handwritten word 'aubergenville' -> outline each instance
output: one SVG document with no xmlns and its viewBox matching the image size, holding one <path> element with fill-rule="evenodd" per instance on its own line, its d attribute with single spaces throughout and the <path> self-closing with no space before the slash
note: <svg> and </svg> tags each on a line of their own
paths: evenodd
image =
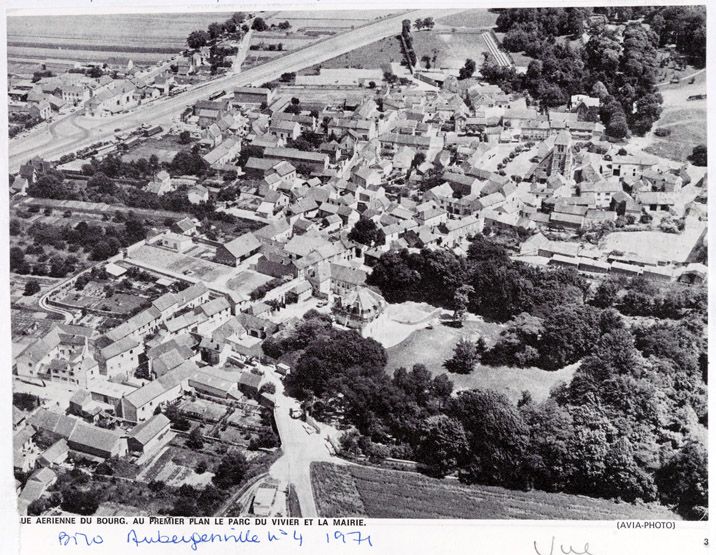
<svg viewBox="0 0 716 555">
<path fill-rule="evenodd" d="M 301 547 L 308 543 L 308 538 L 304 539 L 304 532 L 298 529 L 275 528 L 254 530 L 248 529 L 238 530 L 232 527 L 228 531 L 214 532 L 197 531 L 178 533 L 164 532 L 158 529 L 152 532 L 146 533 L 131 528 L 126 535 L 125 542 L 130 545 L 138 548 L 155 544 L 172 545 L 184 545 L 196 552 L 202 544 L 214 544 L 218 543 L 231 544 L 271 544 L 282 543 Z M 331 532 L 323 532 L 316 534 L 313 544 L 319 543 L 337 545 L 366 545 L 371 548 L 373 544 L 371 536 L 362 531 L 346 530 L 335 530 Z M 89 547 L 105 543 L 105 539 L 100 535 L 95 535 L 74 531 L 63 531 L 58 534 L 58 541 L 61 547 L 72 546 Z"/>
</svg>

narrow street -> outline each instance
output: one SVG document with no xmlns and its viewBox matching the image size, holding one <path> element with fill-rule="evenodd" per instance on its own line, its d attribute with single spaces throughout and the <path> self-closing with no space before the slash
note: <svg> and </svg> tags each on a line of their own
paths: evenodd
<svg viewBox="0 0 716 555">
<path fill-rule="evenodd" d="M 294 485 L 301 509 L 302 517 L 318 517 L 311 484 L 310 464 L 315 461 L 329 461 L 338 464 L 343 464 L 342 460 L 330 454 L 324 436 L 316 433 L 312 428 L 310 434 L 307 430 L 309 426 L 302 420 L 290 417 L 290 410 L 300 408 L 298 401 L 285 395 L 282 382 L 274 371 L 267 370 L 267 374 L 276 381 L 276 405 L 274 411 L 274 415 L 281 441 L 283 454 L 271 467 L 269 471 L 270 476 L 277 479 Z"/>
</svg>

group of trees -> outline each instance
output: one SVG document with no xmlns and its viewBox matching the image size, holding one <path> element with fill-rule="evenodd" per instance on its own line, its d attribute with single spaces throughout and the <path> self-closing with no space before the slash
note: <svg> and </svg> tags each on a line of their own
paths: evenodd
<svg viewBox="0 0 716 555">
<path fill-rule="evenodd" d="M 706 452 L 697 432 L 707 421 L 704 314 L 692 314 L 678 321 L 639 326 L 630 330 L 614 309 L 600 310 L 583 303 L 555 309 L 554 318 L 520 315 L 510 326 L 518 342 L 541 341 L 554 346 L 552 359 L 582 357 L 571 384 L 558 386 L 545 401 L 535 402 L 528 393 L 517 404 L 501 393 L 481 389 L 452 394 L 453 385 L 444 373 L 437 376 L 418 363 L 410 371 L 399 367 L 391 377 L 384 371 L 386 356 L 382 346 L 353 332 L 335 330 L 327 317 L 312 313 L 292 329 L 264 343 L 264 349 L 273 357 L 291 352 L 297 361 L 286 381 L 287 391 L 301 400 L 316 418 L 341 413 L 356 430 L 345 435 L 341 443 L 344 452 L 378 461 L 388 456 L 415 459 L 425 473 L 440 477 L 455 472 L 463 482 L 527 489 L 532 488 L 627 500 L 662 501 L 689 518 L 702 517 L 707 502 Z M 465 339 L 461 343 L 473 359 L 484 348 Z"/>
<path fill-rule="evenodd" d="M 458 79 L 461 80 L 469 79 L 473 76 L 476 69 L 476 63 L 473 59 L 467 58 L 462 68 L 460 68 L 459 73 Z"/>
<path fill-rule="evenodd" d="M 390 301 L 429 300 L 459 310 L 460 303 L 487 317 L 509 322 L 504 332 L 489 349 L 481 338 L 460 340 L 445 368 L 453 372 L 469 372 L 476 363 L 517 366 L 538 365 L 551 370 L 581 360 L 570 384 L 557 387 L 546 401 L 537 403 L 527 393 L 517 405 L 500 393 L 476 390 L 451 396 L 452 383 L 443 375 L 434 378 L 419 364 L 410 372 L 398 369 L 391 380 L 380 369 L 384 354 L 367 340 L 352 338 L 348 347 L 323 320 L 310 319 L 283 340 L 277 354 L 292 351 L 300 352 L 290 391 L 322 408 L 341 403 L 358 432 L 345 441 L 350 450 L 374 458 L 387 454 L 416 459 L 427 473 L 439 476 L 454 472 L 465 482 L 567 492 L 628 500 L 663 501 L 691 519 L 701 516 L 706 504 L 705 448 L 698 438 L 707 418 L 706 388 L 705 289 L 656 284 L 642 279 L 607 281 L 593 290 L 575 273 L 562 270 L 536 270 L 510 261 L 501 245 L 478 235 L 464 258 L 446 251 L 390 251 L 381 258 L 370 279 Z M 423 384 L 421 401 L 406 402 L 400 390 L 407 377 Z M 619 312 L 662 318 L 655 322 L 628 327 Z"/>
<path fill-rule="evenodd" d="M 110 154 L 99 160 L 93 157 L 88 164 L 84 164 L 82 168 L 82 173 L 88 177 L 100 172 L 111 178 L 122 178 L 138 180 L 144 180 L 149 178 L 158 172 L 162 167 L 157 156 L 153 153 L 148 159 L 142 158 L 127 162 L 123 161 L 119 155 Z"/>
<path fill-rule="evenodd" d="M 208 170 L 208 165 L 201 155 L 198 145 L 196 145 L 188 150 L 182 150 L 177 153 L 172 160 L 169 166 L 169 170 L 176 175 L 190 175 L 201 176 L 206 174 Z"/>
<path fill-rule="evenodd" d="M 511 260 L 502 246 L 479 234 L 472 240 L 467 257 L 460 256 L 447 249 L 424 249 L 416 253 L 410 253 L 407 249 L 385 253 L 375 266 L 368 280 L 369 284 L 378 286 L 388 302 L 401 302 L 406 300 L 425 301 L 458 310 L 456 303 L 463 296 L 455 294 L 462 285 L 472 286 L 467 292 L 467 307 L 470 311 L 494 320 L 505 321 L 523 312 L 540 315 L 557 305 L 572 302 L 582 302 L 589 287 L 587 282 L 574 271 L 563 269 L 543 269 Z"/>
<path fill-rule="evenodd" d="M 202 30 L 196 30 L 190 33 L 186 40 L 188 48 L 197 49 L 208 45 L 225 35 L 229 38 L 235 40 L 240 40 L 242 34 L 248 32 L 249 28 L 244 23 L 249 16 L 242 12 L 236 12 L 230 18 L 223 22 L 212 22 L 208 27 L 206 31 Z"/>
<path fill-rule="evenodd" d="M 707 304 L 707 291 L 704 286 L 692 285 L 688 286 L 677 284 L 661 285 L 641 277 L 636 277 L 629 279 L 622 277 L 612 277 L 601 282 L 595 290 L 590 302 L 595 306 L 602 308 L 614 307 L 626 316 L 641 316 L 674 319 L 680 319 L 692 312 L 698 310 Z"/>
<path fill-rule="evenodd" d="M 361 217 L 354 225 L 348 235 L 348 239 L 369 247 L 373 247 L 385 244 L 385 235 L 382 229 L 377 226 L 373 220 Z"/>
<path fill-rule="evenodd" d="M 698 67 L 704 67 L 706 59 L 706 16 L 704 6 L 662 6 L 650 8 L 650 12 L 646 16 L 646 20 L 658 37 L 660 47 L 669 44 L 675 44 L 677 50 L 688 58 L 689 62 Z"/>
<path fill-rule="evenodd" d="M 148 230 L 147 224 L 131 214 L 120 224 L 81 221 L 73 226 L 69 224 L 63 225 L 35 222 L 25 232 L 34 242 L 24 248 L 15 246 L 10 249 L 10 270 L 20 274 L 49 275 L 55 277 L 63 277 L 75 271 L 79 263 L 78 252 L 82 249 L 94 260 L 104 260 L 118 253 L 120 249 L 145 238 Z M 51 254 L 50 247 L 58 251 L 67 251 L 71 254 L 64 256 L 59 253 Z"/>
<path fill-rule="evenodd" d="M 427 17 L 423 19 L 419 18 L 415 20 L 414 24 L 415 28 L 419 30 L 424 29 L 430 30 L 434 28 L 435 22 L 433 17 Z"/>
<path fill-rule="evenodd" d="M 216 206 L 211 198 L 208 202 L 192 203 L 187 198 L 187 187 L 181 187 L 176 190 L 161 196 L 146 191 L 142 188 L 147 181 L 120 183 L 101 170 L 106 170 L 112 172 L 113 162 L 104 163 L 106 159 L 96 166 L 87 164 L 87 174 L 94 172 L 89 180 L 85 183 L 81 180 L 66 180 L 61 172 L 51 171 L 41 177 L 28 188 L 28 194 L 33 197 L 63 200 L 77 200 L 127 206 L 133 208 L 164 210 L 181 213 L 189 213 L 200 220 L 217 221 L 236 223 L 238 218 L 228 213 L 216 211 Z M 176 174 L 205 174 L 206 164 L 196 150 L 179 151 L 171 163 L 163 166 Z M 146 162 L 151 165 L 151 161 Z"/>
<path fill-rule="evenodd" d="M 704 167 L 707 166 L 708 161 L 707 156 L 707 147 L 704 143 L 696 146 L 692 149 L 692 153 L 688 157 L 689 161 L 696 166 Z"/>
<path fill-rule="evenodd" d="M 586 30 L 587 18 L 593 11 L 587 8 L 546 8 L 542 9 L 509 9 L 501 12 L 497 22 L 498 30 L 506 33 L 502 44 L 508 51 L 522 51 L 534 58 L 524 76 L 517 75 L 513 68 L 502 68 L 487 59 L 480 72 L 489 81 L 498 84 L 507 91 L 526 90 L 546 108 L 566 104 L 570 95 L 587 92 L 602 99 L 600 116 L 608 134 L 615 138 L 623 138 L 631 131 L 640 135 L 649 131 L 660 116 L 662 100 L 656 89 L 659 68 L 657 50 L 663 44 L 660 32 L 667 38 L 674 34 L 674 30 L 650 29 L 638 21 L 628 23 L 621 36 L 603 26 L 594 26 Z M 559 35 L 578 35 L 587 30 L 591 37 L 584 47 L 570 45 L 568 41 L 556 40 Z M 689 24 L 697 25 L 699 9 L 691 10 L 677 9 Z M 648 14 L 658 21 L 663 16 Z"/>
</svg>

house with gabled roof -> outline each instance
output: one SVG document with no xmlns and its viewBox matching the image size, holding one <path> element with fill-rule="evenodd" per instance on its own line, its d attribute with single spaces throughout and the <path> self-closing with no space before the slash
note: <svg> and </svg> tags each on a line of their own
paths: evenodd
<svg viewBox="0 0 716 555">
<path fill-rule="evenodd" d="M 120 382 L 128 380 L 139 366 L 139 356 L 144 353 L 144 345 L 132 337 L 126 337 L 122 339 L 98 350 L 98 359 L 100 375 L 106 376 L 107 379 Z"/>
<path fill-rule="evenodd" d="M 199 369 L 193 361 L 185 361 L 181 365 L 164 375 L 136 390 L 122 399 L 122 409 L 124 419 L 130 422 L 141 422 L 150 419 L 157 407 L 180 398 L 184 391 L 189 389 L 188 378 Z"/>
<path fill-rule="evenodd" d="M 253 233 L 248 232 L 224 244 L 217 247 L 215 257 L 216 262 L 230 266 L 237 267 L 244 261 L 260 251 L 262 244 Z"/>
<path fill-rule="evenodd" d="M 141 423 L 136 426 L 128 433 L 127 439 L 128 451 L 140 453 L 146 458 L 155 453 L 170 441 L 174 436 L 170 429 L 171 422 L 164 414 L 160 413 Z"/>
</svg>

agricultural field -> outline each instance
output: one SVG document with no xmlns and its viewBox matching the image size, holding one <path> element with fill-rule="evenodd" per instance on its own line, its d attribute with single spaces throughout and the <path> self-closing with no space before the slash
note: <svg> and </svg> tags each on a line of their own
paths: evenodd
<svg viewBox="0 0 716 555">
<path fill-rule="evenodd" d="M 400 42 L 396 35 L 395 37 L 388 37 L 356 49 L 321 63 L 321 67 L 328 68 L 349 68 L 367 69 L 379 67 L 385 64 L 393 63 L 400 63 L 403 58 Z"/>
<path fill-rule="evenodd" d="M 65 296 L 56 300 L 64 304 L 73 306 L 79 308 L 84 308 L 104 311 L 118 317 L 128 317 L 139 311 L 143 304 L 150 302 L 151 298 L 132 293 L 115 293 L 108 297 L 102 290 L 98 291 L 92 287 L 92 282 L 82 292 L 74 291 L 70 292 Z"/>
<path fill-rule="evenodd" d="M 487 486 L 467 486 L 452 480 L 440 480 L 414 473 L 395 471 L 356 465 L 342 466 L 321 462 L 312 464 L 311 474 L 319 517 L 364 516 L 371 518 L 520 519 L 608 520 L 631 519 L 660 519 L 679 520 L 678 516 L 659 505 L 631 504 L 566 494 L 535 491 L 527 492 Z M 331 510 L 344 511 L 336 514 Z"/>
<path fill-rule="evenodd" d="M 462 28 L 491 29 L 495 25 L 498 14 L 487 9 L 471 9 L 441 17 L 436 19 L 436 29 L 443 26 Z"/>
<path fill-rule="evenodd" d="M 328 516 L 337 518 L 368 515 L 351 473 L 344 467 L 324 462 L 313 462 L 311 466 L 311 482 L 317 511 L 320 516 Z"/>
<path fill-rule="evenodd" d="M 50 48 L 19 46 L 8 45 L 8 51 L 9 71 L 21 73 L 21 68 L 15 67 L 12 63 L 15 58 L 27 65 L 27 60 L 36 59 L 38 64 L 56 58 L 63 60 L 91 63 L 127 64 L 131 59 L 135 64 L 146 65 L 151 65 L 161 60 L 167 59 L 171 55 L 164 53 L 136 52 L 125 52 L 120 49 L 105 51 L 89 50 L 78 48 Z M 64 69 L 71 66 L 67 62 Z M 38 68 L 34 67 L 33 71 Z"/>
<path fill-rule="evenodd" d="M 185 47 L 185 40 L 189 33 L 197 29 L 204 29 L 213 21 L 224 21 L 231 13 L 184 13 L 169 14 L 146 13 L 142 14 L 113 14 L 54 16 L 20 16 L 7 18 L 7 32 L 9 67 L 10 71 L 22 71 L 22 66 L 14 67 L 13 58 L 22 58 L 23 64 L 28 59 L 37 58 L 38 62 L 55 58 L 83 61 L 113 61 L 117 63 L 125 63 L 130 59 L 136 63 L 149 64 L 167 58 L 171 52 L 178 52 Z"/>
<path fill-rule="evenodd" d="M 49 313 L 30 310 L 11 308 L 11 329 L 13 342 L 19 347 L 28 343 L 37 338 L 42 336 L 47 333 L 54 323 L 58 321 L 52 318 Z"/>
<path fill-rule="evenodd" d="M 442 364 L 452 356 L 454 346 L 461 337 L 475 338 L 483 336 L 489 345 L 493 345 L 504 326 L 499 324 L 486 322 L 474 317 L 464 323 L 462 328 L 455 328 L 442 324 L 437 324 L 431 329 L 421 329 L 416 331 L 400 343 L 387 349 L 388 359 L 386 370 L 389 374 L 399 367 L 411 368 L 414 364 L 423 363 L 434 376 L 446 372 Z M 514 368 L 503 366 L 494 367 L 478 364 L 471 374 L 449 374 L 449 378 L 453 381 L 455 390 L 461 390 L 478 388 L 489 389 L 503 393 L 515 402 L 520 399 L 523 390 L 528 390 L 536 401 L 540 401 L 547 398 L 551 389 L 560 382 L 570 382 L 577 365 L 572 365 L 556 371 L 547 371 L 536 368 Z"/>
<path fill-rule="evenodd" d="M 399 13 L 382 10 L 362 10 L 358 11 L 348 10 L 309 10 L 295 11 L 286 10 L 276 12 L 265 18 L 268 24 L 277 23 L 288 20 L 295 29 L 302 30 L 317 28 L 332 28 L 345 29 L 362 25 L 372 20 L 386 17 Z"/>
<path fill-rule="evenodd" d="M 277 25 L 285 21 L 290 22 L 291 28 L 286 31 L 282 31 L 276 28 L 261 32 L 254 32 L 251 38 L 250 50 L 243 65 L 244 68 L 252 67 L 281 56 L 288 52 L 305 47 L 315 42 L 345 31 L 364 25 L 377 18 L 384 17 L 389 13 L 379 10 L 355 11 L 279 11 L 263 17 L 268 25 Z"/>
</svg>

